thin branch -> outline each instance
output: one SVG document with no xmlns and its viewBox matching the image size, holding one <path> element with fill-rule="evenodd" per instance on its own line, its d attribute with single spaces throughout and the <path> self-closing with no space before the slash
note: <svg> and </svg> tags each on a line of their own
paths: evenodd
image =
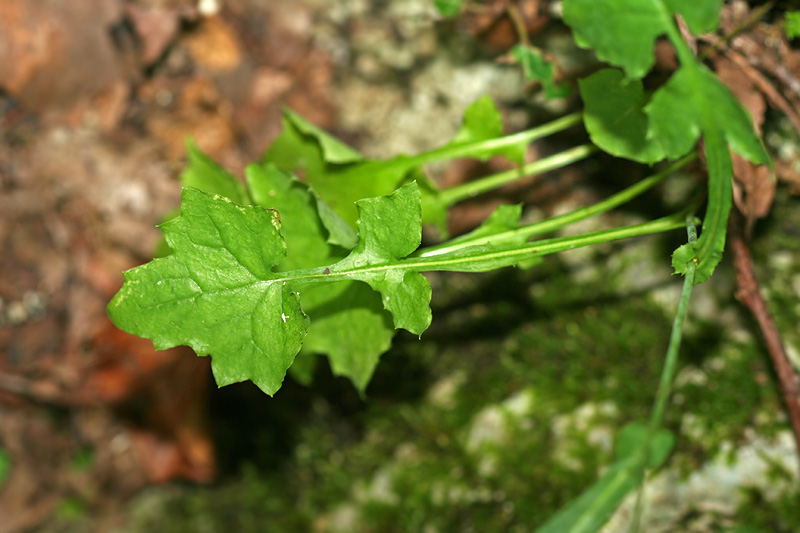
<svg viewBox="0 0 800 533">
<path fill-rule="evenodd" d="M 737 210 L 733 210 L 729 223 L 730 244 L 733 251 L 737 275 L 738 288 L 736 296 L 750 311 L 758 324 L 763 336 L 776 373 L 778 377 L 782 394 L 787 407 L 799 452 L 800 454 L 800 377 L 787 357 L 778 328 L 759 290 L 759 285 L 754 272 L 752 260 L 747 244 L 743 236 L 743 219 Z"/>
<path fill-rule="evenodd" d="M 523 44 L 527 46 L 531 45 L 524 18 L 518 7 L 514 3 L 509 3 L 505 8 L 518 36 L 519 41 Z"/>
</svg>

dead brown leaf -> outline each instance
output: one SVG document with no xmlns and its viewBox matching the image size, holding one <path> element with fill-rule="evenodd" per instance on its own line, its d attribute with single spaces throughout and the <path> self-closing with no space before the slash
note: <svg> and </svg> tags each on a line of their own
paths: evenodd
<svg viewBox="0 0 800 533">
<path fill-rule="evenodd" d="M 177 37 L 180 26 L 181 14 L 177 9 L 155 5 L 151 6 L 129 3 L 125 5 L 125 10 L 139 39 L 141 50 L 139 55 L 141 64 L 146 67 L 151 65 L 160 58 L 171 42 Z"/>
<path fill-rule="evenodd" d="M 62 111 L 69 110 L 80 101 L 110 88 L 121 78 L 122 74 L 109 32 L 110 24 L 120 19 L 119 4 L 112 0 L 89 0 L 78 2 L 32 2 L 28 0 L 4 0 L 0 5 L 0 76 L 0 85 L 29 110 L 40 111 L 54 109 Z"/>
<path fill-rule="evenodd" d="M 775 181 L 767 166 L 753 164 L 736 153 L 732 154 L 734 177 L 734 200 L 738 208 L 745 216 L 747 232 L 751 231 L 756 219 L 766 216 L 771 208 L 775 193 Z M 754 126 L 759 133 L 764 120 L 766 105 L 764 96 L 754 85 L 750 76 L 738 65 L 726 57 L 720 57 L 715 61 L 717 73 L 720 78 L 729 88 L 749 112 L 754 121 Z"/>
<path fill-rule="evenodd" d="M 542 0 L 495 0 L 485 5 L 475 6 L 459 18 L 459 24 L 466 32 L 478 36 L 482 44 L 493 50 L 506 51 L 519 41 L 521 37 L 516 33 L 522 29 L 529 35 L 535 34 L 545 27 L 549 19 L 546 2 Z M 515 28 L 515 23 L 508 14 L 507 9 L 515 9 L 519 16 L 521 28 Z"/>
<path fill-rule="evenodd" d="M 222 73 L 231 71 L 237 67 L 242 60 L 243 53 L 237 37 L 232 28 L 220 15 L 203 19 L 195 30 L 187 35 L 184 40 L 193 59 L 199 64 L 215 72 Z"/>
</svg>

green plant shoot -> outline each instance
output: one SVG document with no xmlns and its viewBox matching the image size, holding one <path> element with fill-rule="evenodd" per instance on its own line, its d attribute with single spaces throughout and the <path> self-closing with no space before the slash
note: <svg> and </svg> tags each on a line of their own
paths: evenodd
<svg viewBox="0 0 800 533">
<path fill-rule="evenodd" d="M 221 196 L 184 188 L 180 216 L 160 226 L 173 253 L 125 273 L 125 283 L 107 308 L 113 322 L 126 331 L 152 339 L 157 349 L 189 344 L 199 355 L 213 354 L 212 369 L 219 386 L 249 379 L 268 394 L 275 394 L 310 329 L 309 316 L 300 305 L 309 290 L 334 283 L 362 282 L 378 293 L 380 304 L 391 316 L 395 328 L 402 328 L 420 336 L 430 323 L 430 286 L 420 272 L 438 271 L 480 272 L 527 262 L 533 258 L 588 245 L 679 228 L 682 218 L 674 216 L 630 227 L 602 231 L 584 235 L 525 242 L 506 234 L 498 245 L 489 242 L 454 248 L 435 255 L 412 255 L 421 243 L 422 201 L 418 186 L 414 181 L 386 197 L 359 200 L 358 243 L 350 251 L 333 249 L 309 261 L 329 264 L 284 270 L 287 265 L 294 267 L 297 259 L 290 260 L 281 218 L 276 211 L 259 206 L 240 206 Z M 290 188 L 300 182 L 269 165 L 262 171 L 275 179 L 254 197 L 277 195 L 277 187 Z M 362 336 L 367 326 L 344 319 L 340 323 L 346 336 Z M 342 221 L 325 224 L 320 216 L 316 226 L 329 236 L 345 227 Z M 362 374 L 350 368 L 357 386 L 363 384 L 372 367 Z M 482 240 L 491 235 L 496 224 L 490 219 L 480 235 Z M 254 169 L 248 174 L 257 191 L 259 172 Z M 321 199 L 305 204 L 318 215 Z M 312 297 L 309 313 L 320 302 Z M 337 301 L 342 308 L 349 309 L 348 301 Z M 334 360 L 333 366 L 347 363 Z"/>
<path fill-rule="evenodd" d="M 755 163 L 768 164 L 769 159 L 753 129 L 749 115 L 725 86 L 697 59 L 682 38 L 674 17 L 680 14 L 691 31 L 698 34 L 715 30 L 717 22 L 720 0 L 564 0 L 564 17 L 580 45 L 593 48 L 600 59 L 621 67 L 623 71 L 603 70 L 582 81 L 579 87 L 586 106 L 585 122 L 593 141 L 600 147 L 615 155 L 649 163 L 665 158 L 674 159 L 687 153 L 702 135 L 709 177 L 707 205 L 702 234 L 695 245 L 682 245 L 673 256 L 673 266 L 678 273 L 685 274 L 688 261 L 696 262 L 698 266 L 695 282 L 700 283 L 708 279 L 721 259 L 726 237 L 727 220 L 732 200 L 732 167 L 728 147 Z M 676 50 L 681 66 L 667 83 L 647 99 L 639 81 L 654 64 L 654 40 L 665 34 Z"/>
</svg>

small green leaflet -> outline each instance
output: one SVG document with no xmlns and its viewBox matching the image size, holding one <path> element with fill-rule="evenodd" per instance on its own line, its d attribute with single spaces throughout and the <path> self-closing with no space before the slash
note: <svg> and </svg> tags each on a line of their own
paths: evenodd
<svg viewBox="0 0 800 533">
<path fill-rule="evenodd" d="M 784 25 L 786 33 L 788 39 L 794 39 L 800 36 L 800 11 L 787 11 L 785 14 L 785 18 Z"/>
<path fill-rule="evenodd" d="M 450 142 L 436 150 L 437 152 L 451 150 L 458 147 L 467 147 L 466 154 L 460 157 L 470 157 L 484 161 L 495 155 L 501 155 L 514 162 L 520 164 L 524 163 L 524 156 L 527 142 L 508 145 L 493 146 L 488 148 L 482 147 L 480 143 L 502 137 L 504 128 L 502 116 L 488 95 L 484 95 L 466 108 L 463 115 L 462 126 Z"/>
<path fill-rule="evenodd" d="M 213 375 L 220 386 L 249 379 L 271 396 L 279 389 L 286 372 L 300 348 L 308 326 L 308 319 L 301 309 L 297 292 L 292 291 L 273 269 L 286 256 L 286 246 L 279 232 L 280 224 L 277 212 L 259 207 L 240 206 L 219 195 L 210 195 L 195 189 L 183 189 L 181 215 L 159 226 L 173 253 L 126 272 L 124 285 L 108 305 L 108 313 L 114 323 L 127 332 L 151 339 L 157 350 L 188 344 L 200 357 L 211 354 Z"/>
<path fill-rule="evenodd" d="M 517 61 L 521 65 L 525 79 L 528 81 L 539 81 L 545 89 L 545 95 L 548 99 L 564 97 L 568 95 L 570 91 L 568 86 L 564 85 L 557 85 L 554 80 L 555 66 L 546 60 L 540 51 L 526 44 L 521 43 L 516 45 L 511 49 L 511 53 Z"/>
<path fill-rule="evenodd" d="M 599 71 L 579 81 L 579 88 L 584 104 L 584 123 L 593 143 L 609 154 L 643 163 L 654 163 L 665 158 L 666 154 L 660 144 L 649 140 L 647 136 L 649 124 L 648 118 L 643 109 L 648 100 L 644 92 L 642 84 L 638 79 L 626 79 L 620 70 L 607 68 Z"/>
<path fill-rule="evenodd" d="M 700 283 L 708 279 L 721 259 L 725 243 L 728 215 L 732 201 L 732 168 L 728 147 L 756 163 L 768 164 L 769 159 L 753 129 L 750 117 L 731 93 L 694 55 L 682 39 L 672 17 L 679 12 L 693 32 L 707 32 L 716 29 L 720 0 L 564 0 L 564 17 L 581 45 L 594 48 L 599 57 L 622 68 L 628 79 L 619 71 L 601 70 L 580 83 L 581 93 L 586 105 L 585 123 L 592 139 L 597 145 L 615 155 L 650 164 L 664 157 L 675 159 L 690 151 L 701 135 L 704 141 L 709 178 L 709 194 L 702 234 L 695 245 L 684 245 L 681 252 L 673 257 L 673 264 L 681 275 L 686 271 L 686 257 L 697 264 L 695 282 Z M 654 40 L 666 33 L 678 53 L 681 66 L 668 82 L 647 99 L 638 78 L 644 76 L 654 63 Z"/>
<path fill-rule="evenodd" d="M 433 0 L 436 8 L 443 16 L 449 17 L 453 17 L 458 14 L 461 8 L 462 0 Z"/>
<path fill-rule="evenodd" d="M 323 130 L 314 125 L 289 109 L 285 109 L 284 114 L 301 134 L 313 137 L 318 143 L 325 161 L 329 163 L 342 164 L 353 163 L 363 161 L 364 157 L 354 149 L 343 143 Z"/>
</svg>

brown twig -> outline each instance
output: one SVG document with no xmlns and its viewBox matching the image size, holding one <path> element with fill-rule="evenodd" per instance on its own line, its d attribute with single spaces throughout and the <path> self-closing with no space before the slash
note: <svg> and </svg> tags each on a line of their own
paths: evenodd
<svg viewBox="0 0 800 533">
<path fill-rule="evenodd" d="M 752 66 L 742 54 L 731 49 L 727 49 L 724 54 L 737 64 L 756 87 L 762 92 L 773 105 L 784 113 L 790 120 L 796 129 L 800 132 L 800 115 L 792 106 L 789 102 L 759 70 Z"/>
<path fill-rule="evenodd" d="M 755 275 L 751 256 L 743 235 L 743 217 L 734 209 L 731 214 L 729 226 L 730 245 L 733 251 L 737 277 L 738 288 L 736 296 L 750 311 L 758 324 L 764 338 L 768 352 L 779 380 L 780 388 L 787 407 L 799 452 L 800 454 L 800 377 L 793 367 L 786 354 L 779 331 L 765 301 L 759 291 L 759 285 Z"/>
<path fill-rule="evenodd" d="M 703 60 L 713 53 L 722 49 L 736 37 L 741 34 L 750 29 L 759 22 L 761 18 L 765 15 L 773 8 L 776 1 L 772 0 L 752 10 L 748 16 L 729 32 L 721 37 L 710 40 L 712 45 L 710 49 L 704 51 L 699 58 Z"/>
<path fill-rule="evenodd" d="M 800 114 L 793 108 L 791 103 L 777 90 L 769 79 L 751 64 L 750 60 L 741 53 L 731 48 L 723 48 L 724 55 L 736 64 L 750 80 L 753 85 L 765 95 L 772 105 L 782 111 L 789 119 L 797 130 L 800 131 Z M 714 44 L 722 42 L 714 36 L 708 36 L 703 38 L 707 42 Z"/>
<path fill-rule="evenodd" d="M 517 6 L 510 2 L 506 7 L 507 13 L 514 27 L 520 42 L 527 46 L 531 45 L 525 21 L 522 14 Z"/>
</svg>

